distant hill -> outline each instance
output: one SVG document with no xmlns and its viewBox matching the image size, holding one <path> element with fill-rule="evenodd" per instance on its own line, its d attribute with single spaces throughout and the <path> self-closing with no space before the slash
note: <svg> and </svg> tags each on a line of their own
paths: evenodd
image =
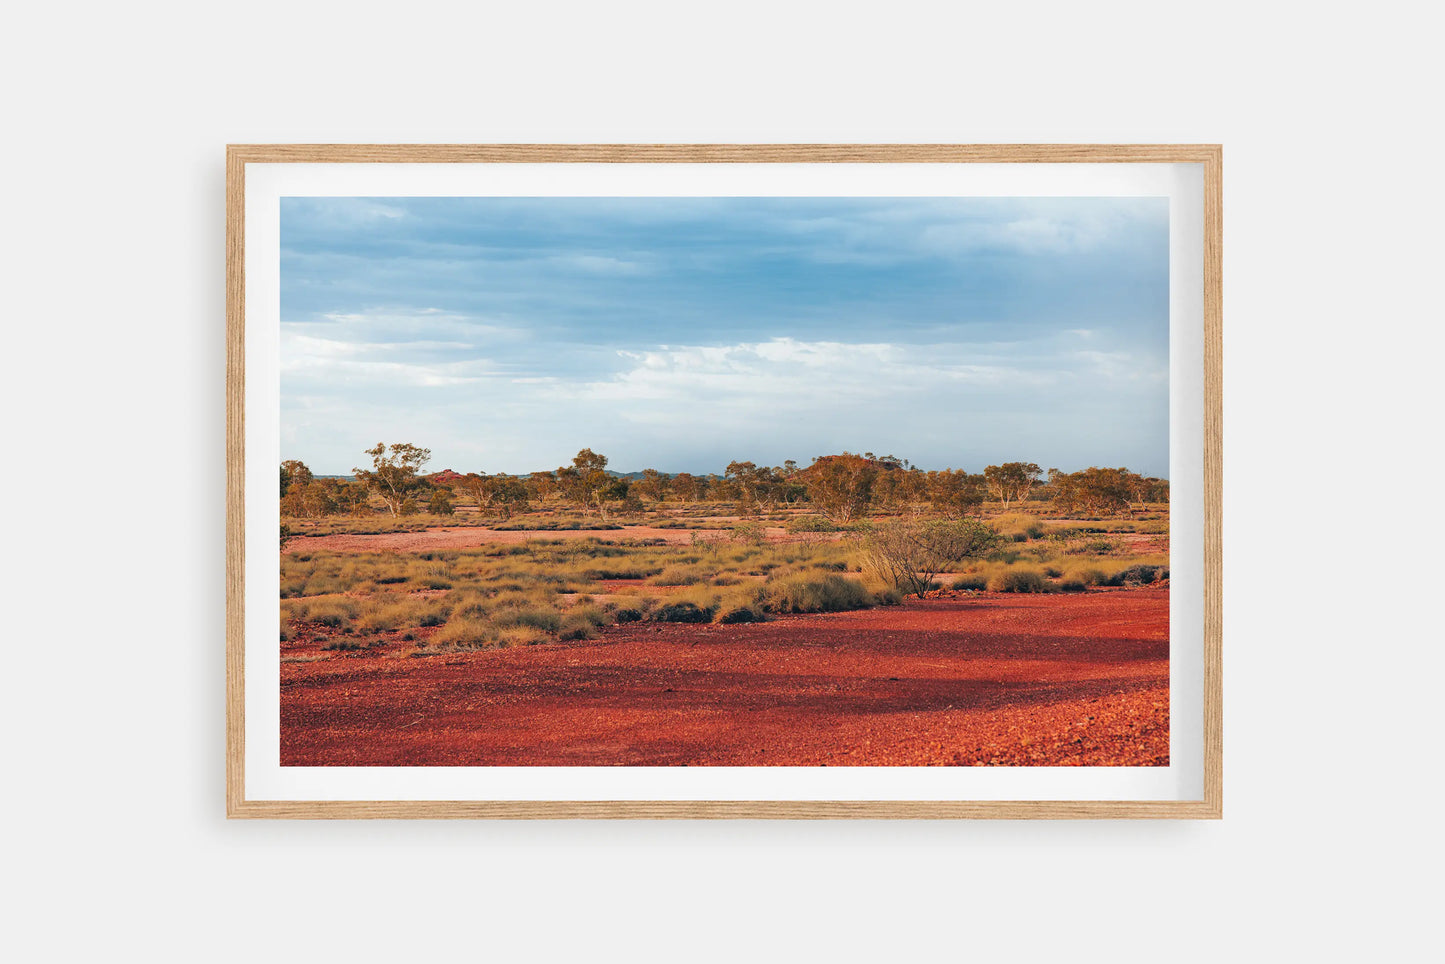
<svg viewBox="0 0 1445 964">
<path fill-rule="evenodd" d="M 445 485 L 453 485 L 458 481 L 464 478 L 464 475 L 448 468 L 423 477 L 428 481 L 434 484 Z"/>
</svg>

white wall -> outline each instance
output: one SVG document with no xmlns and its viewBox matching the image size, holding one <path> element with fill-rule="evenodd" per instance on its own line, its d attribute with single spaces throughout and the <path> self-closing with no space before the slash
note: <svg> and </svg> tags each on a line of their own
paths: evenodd
<svg viewBox="0 0 1445 964">
<path fill-rule="evenodd" d="M 1440 840 L 1422 771 L 1439 765 L 1433 709 L 1442 632 L 1423 604 L 1439 591 L 1432 469 L 1438 436 L 1440 189 L 1425 130 L 1437 128 L 1438 70 L 1413 4 L 1375 3 L 1354 19 L 1230 4 L 885 5 L 597 4 L 548 11 L 526 4 L 29 4 L 7 11 L 3 57 L 3 400 L 5 419 L 4 725 L 11 777 L 4 800 L 7 941 L 26 960 L 279 960 L 590 957 L 612 948 L 655 959 L 1006 957 L 1147 960 L 1398 957 L 1423 938 Z M 1226 820 L 1212 824 L 228 823 L 222 818 L 223 148 L 227 142 L 657 141 L 1222 142 L 1226 145 Z"/>
</svg>

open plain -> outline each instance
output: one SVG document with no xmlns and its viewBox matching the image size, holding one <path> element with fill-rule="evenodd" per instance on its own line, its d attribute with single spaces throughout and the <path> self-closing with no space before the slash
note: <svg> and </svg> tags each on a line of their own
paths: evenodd
<svg viewBox="0 0 1445 964">
<path fill-rule="evenodd" d="M 500 649 L 420 652 L 389 632 L 361 651 L 324 654 L 314 632 L 301 631 L 282 645 L 281 763 L 302 766 L 683 765 L 919 766 L 924 765 L 1168 765 L 1169 756 L 1168 583 L 1143 587 L 1048 595 L 941 591 L 897 605 L 858 611 L 785 616 L 763 623 L 716 625 L 635 623 L 604 628 L 593 639 Z"/>
</svg>

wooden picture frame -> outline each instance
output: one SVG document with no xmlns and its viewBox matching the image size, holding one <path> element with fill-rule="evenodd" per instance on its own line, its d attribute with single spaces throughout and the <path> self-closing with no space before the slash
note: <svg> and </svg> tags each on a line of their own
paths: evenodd
<svg viewBox="0 0 1445 964">
<path fill-rule="evenodd" d="M 1222 447 L 1222 148 L 1216 145 L 330 145 L 230 145 L 227 150 L 227 411 L 226 812 L 234 818 L 794 818 L 989 818 L 994 819 L 1121 818 L 1218 818 L 1222 816 L 1222 560 L 1221 537 Z M 247 732 L 245 611 L 246 509 L 247 170 L 257 165 L 739 164 L 1084 165 L 1190 165 L 1202 173 L 1202 358 L 1186 360 L 1202 366 L 1202 646 L 1201 793 L 1197 799 L 1102 800 L 774 799 L 743 800 L 451 799 L 269 799 L 248 795 L 246 769 Z"/>
</svg>

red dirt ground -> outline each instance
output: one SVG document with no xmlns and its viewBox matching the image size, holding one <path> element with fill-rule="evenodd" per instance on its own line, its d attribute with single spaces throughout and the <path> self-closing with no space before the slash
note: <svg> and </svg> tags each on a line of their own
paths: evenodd
<svg viewBox="0 0 1445 964">
<path fill-rule="evenodd" d="M 769 623 L 719 626 L 632 624 L 585 642 L 405 658 L 397 641 L 360 653 L 323 653 L 307 633 L 284 645 L 281 672 L 281 765 L 832 765 L 1168 765 L 1169 755 L 1168 585 L 1071 595 L 950 594 L 867 611 L 781 618 Z"/>
</svg>

